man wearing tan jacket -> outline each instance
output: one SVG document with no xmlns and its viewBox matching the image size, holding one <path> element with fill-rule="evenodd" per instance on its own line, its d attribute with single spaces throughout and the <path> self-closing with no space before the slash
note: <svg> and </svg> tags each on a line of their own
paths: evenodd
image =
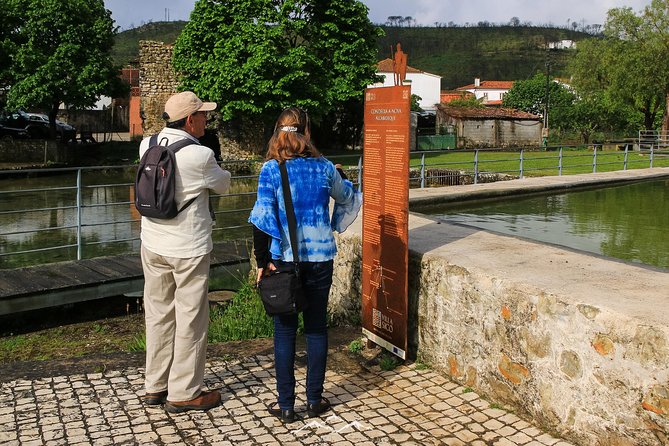
<svg viewBox="0 0 669 446">
<path fill-rule="evenodd" d="M 204 391 L 203 386 L 209 316 L 208 295 L 208 277 L 212 247 L 212 220 L 209 210 L 209 189 L 221 194 L 229 190 L 231 174 L 216 163 L 212 150 L 199 144 L 198 138 L 204 135 L 208 111 L 214 111 L 216 103 L 201 101 L 193 92 L 183 92 L 171 96 L 165 104 L 166 127 L 158 134 L 158 141 L 169 144 L 185 139 L 193 142 L 176 152 L 175 200 L 180 210 L 191 200 L 195 200 L 173 219 L 157 219 L 142 217 L 141 230 L 141 256 L 145 280 L 144 301 L 146 328 L 146 369 L 144 402 L 149 405 L 165 404 L 165 410 L 172 413 L 192 410 L 207 410 L 220 405 L 221 396 L 218 391 Z M 149 149 L 149 137 L 140 143 L 139 158 Z"/>
</svg>

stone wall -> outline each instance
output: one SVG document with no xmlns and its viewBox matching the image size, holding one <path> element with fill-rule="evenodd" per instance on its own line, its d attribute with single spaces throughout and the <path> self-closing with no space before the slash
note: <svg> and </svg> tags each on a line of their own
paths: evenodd
<svg viewBox="0 0 669 446">
<path fill-rule="evenodd" d="M 53 163 L 62 164 L 67 163 L 70 152 L 67 145 L 60 144 L 54 140 L 10 140 L 4 139 L 0 141 L 0 162 L 5 163 L 32 163 L 36 165 L 45 165 L 48 163 Z"/>
<path fill-rule="evenodd" d="M 542 126 L 540 122 L 536 121 L 519 121 L 499 119 L 458 119 L 456 124 L 457 128 L 457 148 L 499 147 L 512 147 L 535 146 L 541 144 L 541 134 Z"/>
<path fill-rule="evenodd" d="M 139 84 L 141 95 L 140 107 L 144 115 L 143 131 L 147 134 L 152 134 L 161 130 L 164 126 L 163 114 L 165 101 L 178 90 L 179 83 L 171 64 L 172 52 L 173 47 L 162 42 L 139 40 Z"/>
<path fill-rule="evenodd" d="M 165 126 L 162 117 L 164 105 L 168 98 L 178 90 L 179 82 L 171 63 L 173 47 L 162 42 L 144 40 L 139 42 L 140 46 L 139 61 L 140 69 L 139 80 L 141 99 L 141 109 L 144 115 L 143 130 L 145 134 L 150 135 L 159 131 Z M 221 157 L 224 161 L 256 158 L 265 151 L 266 137 L 263 123 L 249 120 L 239 120 L 234 122 L 216 122 L 214 125 L 218 131 L 218 136 L 221 153 Z"/>
<path fill-rule="evenodd" d="M 667 274 L 512 238 L 439 223 L 413 215 L 410 219 L 409 310 L 409 351 L 453 379 L 545 428 L 583 446 L 667 445 L 669 441 L 669 323 L 664 316 L 669 279 Z M 330 308 L 334 320 L 352 318 L 360 311 L 360 221 L 338 238 L 339 253 L 335 263 L 335 275 Z M 664 291 L 665 300 L 655 301 L 659 289 Z"/>
</svg>

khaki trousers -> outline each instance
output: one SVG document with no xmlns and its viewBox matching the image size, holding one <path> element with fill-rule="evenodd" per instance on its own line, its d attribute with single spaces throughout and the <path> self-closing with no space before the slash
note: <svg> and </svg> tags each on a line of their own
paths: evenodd
<svg viewBox="0 0 669 446">
<path fill-rule="evenodd" d="M 161 256 L 142 247 L 141 256 L 145 281 L 144 292 L 144 302 L 146 329 L 146 362 L 145 385 L 146 392 L 157 392 L 168 390 L 168 400 L 176 402 L 187 401 L 197 397 L 201 390 L 203 383 L 207 344 L 207 334 L 209 318 L 208 289 L 208 278 L 210 262 L 210 255 L 184 259 Z"/>
</svg>

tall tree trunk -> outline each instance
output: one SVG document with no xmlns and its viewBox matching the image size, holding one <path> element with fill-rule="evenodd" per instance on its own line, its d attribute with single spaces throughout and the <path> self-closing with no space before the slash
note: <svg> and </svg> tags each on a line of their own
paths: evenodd
<svg viewBox="0 0 669 446">
<path fill-rule="evenodd" d="M 57 131 L 56 130 L 56 126 L 55 122 L 57 114 L 60 104 L 59 102 L 54 102 L 51 108 L 48 113 L 49 120 L 50 136 L 51 139 L 55 139 Z"/>
</svg>

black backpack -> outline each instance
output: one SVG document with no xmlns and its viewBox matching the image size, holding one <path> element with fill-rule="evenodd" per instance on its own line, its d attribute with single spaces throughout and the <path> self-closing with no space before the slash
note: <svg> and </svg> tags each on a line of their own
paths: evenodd
<svg viewBox="0 0 669 446">
<path fill-rule="evenodd" d="M 175 201 L 175 188 L 176 164 L 175 153 L 184 147 L 195 143 L 188 139 L 182 139 L 167 146 L 157 143 L 157 135 L 153 135 L 149 142 L 149 149 L 145 152 L 140 161 L 135 180 L 135 207 L 142 216 L 159 219 L 172 219 L 196 200 L 197 196 L 189 201 L 179 210 Z M 165 137 L 160 142 L 168 142 Z"/>
</svg>

